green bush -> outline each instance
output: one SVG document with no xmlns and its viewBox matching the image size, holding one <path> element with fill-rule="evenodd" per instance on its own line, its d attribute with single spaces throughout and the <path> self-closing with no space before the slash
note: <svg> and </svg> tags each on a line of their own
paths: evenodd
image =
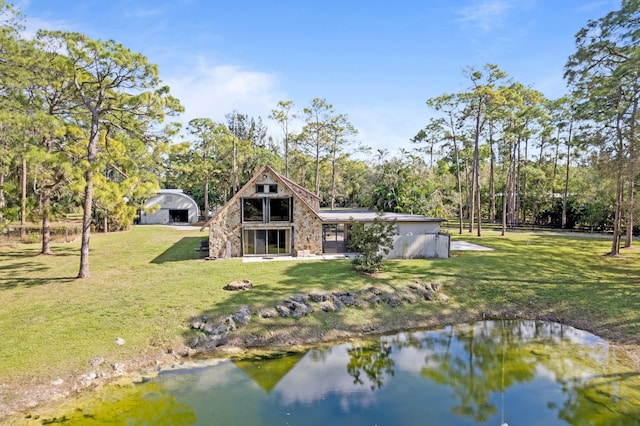
<svg viewBox="0 0 640 426">
<path fill-rule="evenodd" d="M 393 236 L 395 233 L 395 221 L 385 221 L 378 215 L 372 223 L 367 224 L 354 222 L 351 222 L 350 229 L 350 240 L 348 244 L 350 250 L 362 256 L 352 259 L 352 266 L 356 271 L 366 273 L 374 273 L 383 269 L 383 255 L 388 254 L 393 244 Z"/>
</svg>

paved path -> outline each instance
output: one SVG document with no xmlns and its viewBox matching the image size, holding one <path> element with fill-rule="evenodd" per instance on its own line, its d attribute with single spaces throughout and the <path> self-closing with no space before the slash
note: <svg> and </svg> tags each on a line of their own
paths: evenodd
<svg viewBox="0 0 640 426">
<path fill-rule="evenodd" d="M 463 241 L 451 241 L 451 250 L 466 251 L 493 251 L 493 249 L 483 246 L 476 244 Z"/>
</svg>

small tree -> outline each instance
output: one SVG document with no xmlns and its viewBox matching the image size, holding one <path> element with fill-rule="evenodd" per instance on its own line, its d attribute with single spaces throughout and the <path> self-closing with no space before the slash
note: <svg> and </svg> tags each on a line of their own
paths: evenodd
<svg viewBox="0 0 640 426">
<path fill-rule="evenodd" d="M 393 235 L 395 235 L 395 221 L 387 221 L 382 219 L 381 215 L 378 215 L 371 224 L 367 224 L 355 222 L 351 222 L 350 229 L 350 234 L 349 249 L 362 255 L 352 260 L 352 266 L 356 271 L 366 273 L 374 273 L 380 271 L 383 267 L 382 263 L 383 255 L 388 254 L 393 244 Z"/>
</svg>

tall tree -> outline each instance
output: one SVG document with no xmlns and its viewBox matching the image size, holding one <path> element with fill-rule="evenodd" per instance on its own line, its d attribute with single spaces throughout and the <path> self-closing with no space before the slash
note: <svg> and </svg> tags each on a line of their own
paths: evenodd
<svg viewBox="0 0 640 426">
<path fill-rule="evenodd" d="M 99 154 L 98 150 L 100 139 L 105 137 L 105 124 L 136 134 L 141 134 L 164 118 L 165 113 L 175 111 L 181 108 L 177 100 L 169 96 L 169 89 L 160 85 L 157 67 L 141 54 L 135 53 L 113 40 L 103 41 L 91 39 L 80 33 L 52 31 L 40 33 L 40 37 L 48 39 L 51 45 L 57 42 L 57 51 L 64 52 L 70 63 L 72 71 L 71 76 L 79 102 L 74 112 L 75 119 L 85 127 L 87 136 L 84 177 L 85 183 L 83 206 L 83 219 L 80 264 L 78 278 L 89 278 L 89 246 L 91 230 L 94 188 L 94 177 Z"/>
<path fill-rule="evenodd" d="M 336 177 L 338 170 L 338 161 L 344 152 L 346 146 L 351 142 L 350 137 L 356 135 L 358 132 L 349 121 L 347 116 L 342 114 L 338 114 L 331 119 L 328 129 L 329 145 L 329 152 L 331 167 L 330 200 L 330 207 L 332 211 L 335 207 L 336 195 Z"/>
<path fill-rule="evenodd" d="M 615 175 L 615 212 L 611 256 L 619 253 L 623 222 L 622 219 L 624 207 L 625 181 L 629 182 L 627 197 L 633 201 L 636 173 L 638 150 L 637 126 L 638 114 L 637 106 L 640 92 L 640 47 L 638 43 L 640 30 L 640 2 L 636 0 L 623 0 L 621 9 L 610 13 L 604 17 L 590 22 L 576 34 L 576 53 L 570 56 L 565 68 L 565 75 L 579 104 L 578 111 L 582 118 L 592 121 L 600 125 L 600 134 L 604 136 L 605 149 L 612 153 L 612 164 Z M 633 209 L 627 209 L 627 227 L 633 227 Z M 633 234 L 628 233 L 629 240 Z"/>
<path fill-rule="evenodd" d="M 324 99 L 314 98 L 309 107 L 304 108 L 303 113 L 305 124 L 303 128 L 301 138 L 302 144 L 314 159 L 315 165 L 315 175 L 314 180 L 315 194 L 320 196 L 320 165 L 331 146 L 331 141 L 329 137 L 329 131 L 334 115 L 334 107 Z"/>
<path fill-rule="evenodd" d="M 465 114 L 472 123 L 472 140 L 474 141 L 471 186 L 471 201 L 469 215 L 469 232 L 473 232 L 474 226 L 474 214 L 477 214 L 477 235 L 481 236 L 481 226 L 480 183 L 479 179 L 480 167 L 479 157 L 480 149 L 480 140 L 488 119 L 496 108 L 500 106 L 501 102 L 498 98 L 500 96 L 497 84 L 508 76 L 494 64 L 486 64 L 483 68 L 484 72 L 471 67 L 465 69 L 465 74 L 471 83 L 469 91 L 460 95 L 460 99 L 467 105 Z"/>
<path fill-rule="evenodd" d="M 210 118 L 197 118 L 190 121 L 186 130 L 197 139 L 193 142 L 193 146 L 195 153 L 194 160 L 195 172 L 203 178 L 204 208 L 204 212 L 209 212 L 210 208 L 209 197 L 209 185 L 214 174 L 221 172 L 221 167 L 225 166 L 221 160 L 225 157 L 227 153 L 224 145 L 232 138 L 228 128 L 224 124 L 214 123 Z"/>
<path fill-rule="evenodd" d="M 293 101 L 287 100 L 289 101 L 279 101 L 277 108 L 272 110 L 269 117 L 276 122 L 283 132 L 283 141 L 285 165 L 284 173 L 285 177 L 289 177 L 289 150 L 291 134 L 290 128 L 289 128 L 291 120 L 296 116 L 291 114 L 291 109 L 294 105 Z"/>
</svg>

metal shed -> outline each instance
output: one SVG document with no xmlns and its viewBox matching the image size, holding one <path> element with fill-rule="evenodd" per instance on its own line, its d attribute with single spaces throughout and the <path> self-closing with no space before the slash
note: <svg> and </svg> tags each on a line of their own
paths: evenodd
<svg viewBox="0 0 640 426">
<path fill-rule="evenodd" d="M 191 223 L 197 222 L 199 217 L 199 208 L 195 200 L 185 193 L 180 189 L 163 189 L 158 191 L 156 195 L 147 200 L 140 215 L 140 224 L 147 224 Z"/>
</svg>

